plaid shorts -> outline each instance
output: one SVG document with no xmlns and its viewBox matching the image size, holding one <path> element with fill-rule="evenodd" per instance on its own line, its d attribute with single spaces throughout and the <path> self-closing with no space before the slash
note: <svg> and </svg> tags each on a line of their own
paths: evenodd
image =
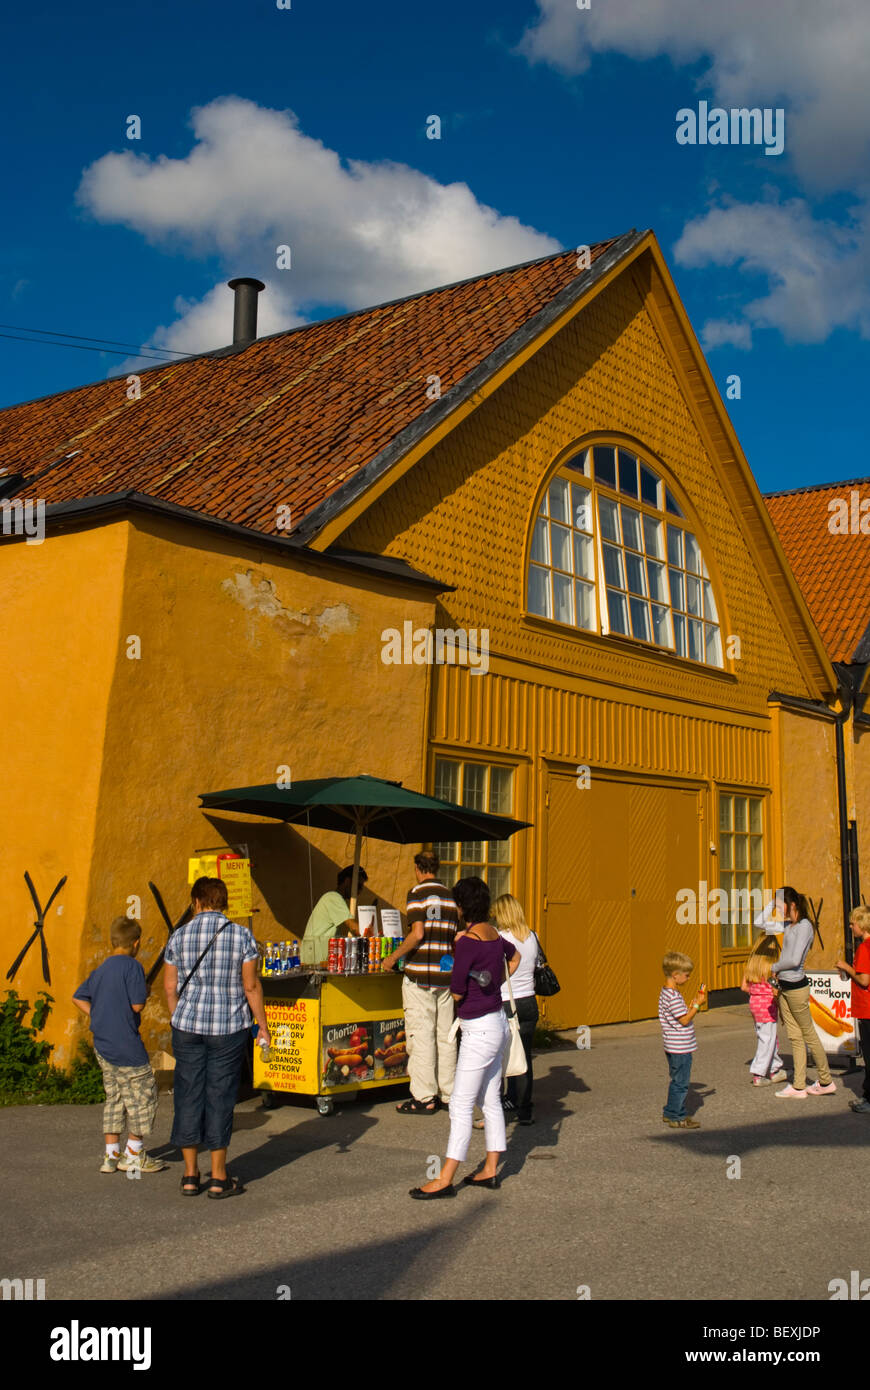
<svg viewBox="0 0 870 1390">
<path fill-rule="evenodd" d="M 158 1100 L 157 1084 L 150 1063 L 140 1067 L 120 1067 L 109 1062 L 95 1051 L 95 1055 L 102 1070 L 106 1099 L 103 1115 L 103 1133 L 120 1133 L 126 1129 L 131 1133 L 141 1136 L 151 1132 L 156 1115 Z M 125 1113 L 128 1121 L 125 1126 Z"/>
</svg>

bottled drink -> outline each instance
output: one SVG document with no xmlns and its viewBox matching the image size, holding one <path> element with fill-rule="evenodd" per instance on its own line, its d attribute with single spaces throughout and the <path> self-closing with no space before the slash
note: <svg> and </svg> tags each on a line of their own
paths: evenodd
<svg viewBox="0 0 870 1390">
<path fill-rule="evenodd" d="M 262 974 L 266 977 L 270 977 L 272 973 L 272 942 L 264 942 L 262 965 Z"/>
<path fill-rule="evenodd" d="M 258 1039 L 258 1044 L 261 1051 L 261 1059 L 263 1063 L 267 1063 L 270 1059 L 271 1049 L 264 1036 Z"/>
<path fill-rule="evenodd" d="M 292 945 L 292 951 L 291 968 L 297 969 L 301 968 L 300 947 L 298 939 L 294 939 Z"/>
</svg>

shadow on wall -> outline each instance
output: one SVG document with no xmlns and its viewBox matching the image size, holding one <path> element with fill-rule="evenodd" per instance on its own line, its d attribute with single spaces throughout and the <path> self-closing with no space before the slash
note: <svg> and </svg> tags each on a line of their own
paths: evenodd
<svg viewBox="0 0 870 1390">
<path fill-rule="evenodd" d="M 214 843 L 224 840 L 229 845 L 247 844 L 252 862 L 252 878 L 259 896 L 281 928 L 291 935 L 301 936 L 313 905 L 323 893 L 335 890 L 338 871 L 352 859 L 352 835 L 350 853 L 339 860 L 330 857 L 310 842 L 306 831 L 285 823 L 260 823 L 239 819 L 205 815 L 215 835 Z M 393 886 L 371 880 L 368 886 L 380 906 L 393 906 L 387 895 Z M 395 846 L 396 850 L 406 855 L 408 867 L 401 877 L 403 887 L 409 887 L 413 880 L 412 861 L 415 846 Z M 255 937 L 262 938 L 266 930 L 264 916 L 260 913 L 254 917 L 253 929 Z M 340 834 L 334 837 L 336 845 L 344 847 Z M 405 901 L 403 895 L 401 902 L 394 904 L 404 910 Z"/>
</svg>

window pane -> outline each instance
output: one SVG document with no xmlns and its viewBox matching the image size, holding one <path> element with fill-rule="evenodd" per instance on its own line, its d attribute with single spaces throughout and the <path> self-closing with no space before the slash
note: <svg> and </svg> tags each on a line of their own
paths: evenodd
<svg viewBox="0 0 870 1390">
<path fill-rule="evenodd" d="M 538 519 L 535 523 L 533 534 L 531 558 L 541 564 L 547 566 L 550 562 L 548 527 L 546 521 Z"/>
<path fill-rule="evenodd" d="M 735 869 L 744 871 L 748 869 L 748 841 L 746 836 L 737 834 L 734 838 L 734 865 Z"/>
<path fill-rule="evenodd" d="M 735 928 L 735 943 L 738 948 L 749 947 L 751 943 L 751 917 L 749 921 L 741 921 Z"/>
<path fill-rule="evenodd" d="M 575 621 L 577 626 L 593 631 L 596 629 L 596 622 L 594 596 L 594 589 L 591 585 L 580 583 L 575 583 Z"/>
<path fill-rule="evenodd" d="M 546 617 L 552 617 L 550 599 L 549 577 L 547 572 L 535 566 L 530 566 L 529 573 L 528 596 L 528 607 L 530 612 Z"/>
<path fill-rule="evenodd" d="M 654 640 L 658 645 L 669 648 L 673 645 L 670 626 L 670 616 L 667 608 L 662 607 L 652 604 L 652 618 Z"/>
<path fill-rule="evenodd" d="M 623 573 L 623 560 L 622 551 L 613 546 L 604 544 L 603 549 L 605 576 L 606 582 L 620 588 L 625 588 Z"/>
<path fill-rule="evenodd" d="M 551 518 L 566 524 L 569 520 L 568 504 L 569 488 L 566 480 L 556 477 L 551 483 L 549 489 L 549 511 Z"/>
<path fill-rule="evenodd" d="M 593 543 L 590 537 L 573 532 L 574 572 L 576 576 L 590 579 L 594 579 L 594 562 Z"/>
<path fill-rule="evenodd" d="M 612 488 L 616 488 L 615 464 L 613 448 L 597 446 L 594 449 L 594 468 L 596 481 Z"/>
<path fill-rule="evenodd" d="M 496 867 L 490 866 L 486 873 L 486 881 L 493 899 L 510 891 L 510 867 Z"/>
<path fill-rule="evenodd" d="M 671 603 L 674 608 L 680 610 L 685 610 L 683 583 L 683 575 L 681 571 L 673 569 L 669 569 L 670 583 Z"/>
<path fill-rule="evenodd" d="M 510 861 L 510 841 L 490 841 L 488 844 L 488 855 L 490 863 L 501 863 Z"/>
<path fill-rule="evenodd" d="M 459 878 L 458 866 L 454 864 L 446 864 L 442 858 L 439 870 L 439 877 L 446 887 L 453 887 Z"/>
<path fill-rule="evenodd" d="M 463 767 L 462 805 L 482 811 L 486 811 L 487 769 L 485 765 L 473 763 L 465 763 Z M 463 846 L 462 857 L 469 857 Z"/>
<path fill-rule="evenodd" d="M 630 603 L 632 626 L 632 632 L 635 637 L 646 641 L 650 641 L 650 630 L 648 606 L 645 600 L 632 597 Z"/>
<path fill-rule="evenodd" d="M 665 489 L 666 499 L 666 510 L 674 515 L 680 517 L 684 516 L 681 510 L 669 489 Z"/>
<path fill-rule="evenodd" d="M 616 504 L 603 497 L 599 497 L 599 518 L 602 536 L 607 539 L 619 542 L 620 538 L 618 516 L 618 510 Z"/>
<path fill-rule="evenodd" d="M 750 837 L 750 868 L 755 871 L 759 871 L 763 870 L 763 841 L 761 835 L 754 835 Z"/>
<path fill-rule="evenodd" d="M 653 561 L 647 560 L 647 571 L 650 596 L 654 599 L 666 604 L 669 600 L 666 588 L 664 566 Z"/>
<path fill-rule="evenodd" d="M 734 822 L 735 830 L 742 832 L 746 832 L 748 828 L 747 817 L 747 797 L 734 797 Z"/>
<path fill-rule="evenodd" d="M 566 527 L 550 522 L 550 528 L 552 551 L 552 564 L 557 568 L 570 573 L 572 569 L 572 558 L 571 533 Z"/>
<path fill-rule="evenodd" d="M 627 578 L 627 587 L 630 592 L 640 595 L 646 595 L 644 560 L 639 556 L 626 552 L 625 557 L 625 562 Z"/>
<path fill-rule="evenodd" d="M 702 661 L 704 656 L 703 637 L 703 624 L 693 619 L 688 622 L 688 654 L 690 659 L 696 661 Z"/>
<path fill-rule="evenodd" d="M 641 463 L 640 468 L 640 487 L 642 500 L 648 504 L 660 507 L 659 488 L 659 481 L 650 470 Z"/>
<path fill-rule="evenodd" d="M 712 586 L 709 580 L 703 580 L 704 608 L 704 615 L 707 620 L 714 622 L 718 622 L 718 616 Z"/>
<path fill-rule="evenodd" d="M 622 505 L 621 511 L 623 534 L 624 545 L 638 552 L 642 551 L 641 535 L 640 514 L 632 508 Z"/>
<path fill-rule="evenodd" d="M 670 564 L 681 567 L 683 566 L 683 532 L 677 528 L 670 526 L 668 528 L 668 559 Z"/>
<path fill-rule="evenodd" d="M 440 860 L 442 866 L 447 862 L 457 862 L 458 858 L 458 845 L 454 842 L 433 842 L 432 846 L 433 850 Z"/>
<path fill-rule="evenodd" d="M 761 834 L 763 829 L 762 808 L 762 800 L 759 798 L 750 798 L 749 803 L 749 828 L 752 833 L 757 834 Z"/>
<path fill-rule="evenodd" d="M 724 870 L 730 870 L 733 866 L 733 835 L 729 833 L 721 833 L 719 850 L 720 860 L 720 867 Z"/>
<path fill-rule="evenodd" d="M 591 493 L 584 487 L 573 484 L 571 490 L 573 523 L 576 529 L 586 532 L 592 532 L 592 520 Z"/>
<path fill-rule="evenodd" d="M 571 579 L 567 576 L 554 571 L 553 576 L 554 600 L 554 616 L 557 621 L 573 624 L 573 584 Z"/>
<path fill-rule="evenodd" d="M 643 519 L 644 542 L 647 555 L 660 559 L 664 558 L 663 551 L 662 523 L 644 514 Z"/>
<path fill-rule="evenodd" d="M 684 657 L 686 654 L 686 643 L 685 620 L 682 616 L 674 613 L 673 617 L 675 644 L 675 650 L 677 654 Z"/>
<path fill-rule="evenodd" d="M 510 815 L 512 810 L 512 769 L 504 767 L 491 767 L 490 772 L 490 784 L 489 811 L 494 814 Z"/>
<path fill-rule="evenodd" d="M 584 474 L 587 472 L 587 462 L 590 450 L 584 450 L 562 466 Z"/>
<path fill-rule="evenodd" d="M 607 590 L 609 625 L 611 631 L 628 635 L 628 619 L 626 599 L 623 595 L 612 590 Z"/>
<path fill-rule="evenodd" d="M 732 828 L 732 798 L 725 796 L 720 796 L 719 803 L 719 824 L 720 830 L 727 830 Z"/>
<path fill-rule="evenodd" d="M 475 842 L 462 842 L 460 848 L 461 860 L 465 863 L 481 864 L 485 862 L 485 850 L 483 841 Z"/>
<path fill-rule="evenodd" d="M 618 453 L 619 475 L 619 489 L 623 494 L 638 498 L 638 467 L 637 460 L 625 451 L 619 449 Z"/>
<path fill-rule="evenodd" d="M 710 625 L 705 625 L 706 663 L 720 668 L 723 664 L 719 629 Z"/>
<path fill-rule="evenodd" d="M 547 493 L 545 492 L 542 498 L 541 503 L 539 509 L 539 515 L 546 516 L 547 512 Z"/>
<path fill-rule="evenodd" d="M 696 574 L 700 574 L 700 552 L 696 538 L 692 533 L 686 532 L 685 537 L 686 563 L 686 569 Z"/>
<path fill-rule="evenodd" d="M 701 594 L 700 581 L 692 575 L 688 575 L 686 583 L 687 589 L 687 610 L 691 615 L 701 616 Z"/>
<path fill-rule="evenodd" d="M 456 802 L 458 795 L 458 786 L 459 764 L 455 762 L 442 759 L 436 759 L 435 770 L 435 789 L 434 794 L 436 798 Z"/>
<path fill-rule="evenodd" d="M 750 889 L 754 896 L 754 901 L 759 907 L 763 905 L 763 874 L 754 873 L 750 875 Z"/>
</svg>

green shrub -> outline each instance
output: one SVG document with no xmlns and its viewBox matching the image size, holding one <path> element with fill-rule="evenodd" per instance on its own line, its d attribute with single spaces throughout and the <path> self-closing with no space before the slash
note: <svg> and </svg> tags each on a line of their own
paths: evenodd
<svg viewBox="0 0 870 1390">
<path fill-rule="evenodd" d="M 39 992 L 29 1023 L 25 1021 L 31 1007 L 29 1001 L 20 999 L 15 991 L 8 991 L 0 1007 L 0 1104 L 89 1104 L 104 1101 L 102 1075 L 90 1044 L 82 1039 L 69 1073 L 55 1066 L 49 1060 L 54 1046 L 38 1035 L 44 1030 L 54 999 L 44 991 Z"/>
</svg>

